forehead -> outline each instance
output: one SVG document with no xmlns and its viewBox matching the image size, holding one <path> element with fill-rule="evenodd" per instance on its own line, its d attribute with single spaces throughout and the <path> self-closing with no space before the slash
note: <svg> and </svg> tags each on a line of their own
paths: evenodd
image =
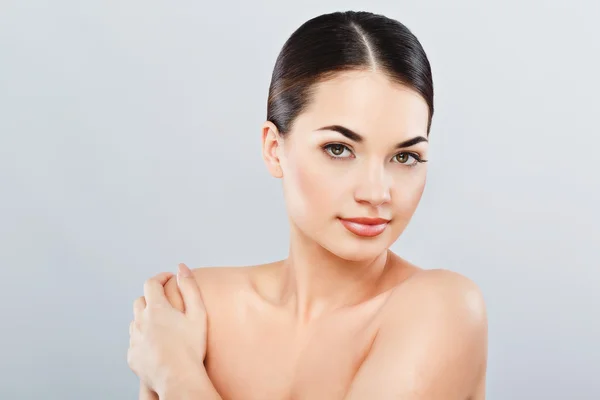
<svg viewBox="0 0 600 400">
<path fill-rule="evenodd" d="M 402 136 L 426 135 L 429 109 L 427 103 L 417 92 L 410 88 L 393 81 L 381 72 L 365 71 L 351 71 L 336 74 L 333 78 L 317 83 L 313 89 L 311 101 L 303 116 L 301 124 L 308 129 L 313 125 L 315 129 L 328 124 L 342 124 L 367 135 L 377 132 L 384 133 L 395 133 L 395 138 Z"/>
</svg>

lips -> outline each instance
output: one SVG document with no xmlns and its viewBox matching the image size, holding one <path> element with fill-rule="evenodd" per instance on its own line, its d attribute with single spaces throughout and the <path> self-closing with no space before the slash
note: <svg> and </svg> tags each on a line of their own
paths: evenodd
<svg viewBox="0 0 600 400">
<path fill-rule="evenodd" d="M 385 219 L 381 218 L 372 218 L 360 217 L 358 218 L 339 218 L 339 219 L 343 226 L 351 232 L 359 236 L 364 237 L 374 237 L 380 235 L 384 231 L 388 224 L 390 220 Z"/>
</svg>

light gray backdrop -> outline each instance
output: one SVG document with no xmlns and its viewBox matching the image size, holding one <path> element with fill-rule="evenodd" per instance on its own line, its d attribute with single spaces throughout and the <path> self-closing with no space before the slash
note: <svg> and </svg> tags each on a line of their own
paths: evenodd
<svg viewBox="0 0 600 400">
<path fill-rule="evenodd" d="M 434 74 L 437 112 L 433 122 L 430 175 L 423 201 L 406 233 L 393 249 L 424 268 L 449 268 L 465 274 L 481 286 L 488 304 L 490 328 L 488 398 L 494 400 L 600 399 L 600 311 L 599 152 L 600 31 L 597 1 L 504 1 L 491 5 L 465 1 L 261 1 L 245 2 L 63 1 L 1 0 L 0 7 L 0 221 L 1 312 L 0 399 L 134 399 L 138 382 L 125 363 L 132 304 L 147 277 L 185 262 L 192 266 L 257 264 L 286 257 L 288 230 L 279 182 L 269 176 L 260 156 L 260 126 L 264 120 L 268 83 L 277 53 L 285 40 L 301 23 L 318 14 L 347 9 L 374 11 L 401 20 L 418 36 L 430 57 Z"/>
</svg>

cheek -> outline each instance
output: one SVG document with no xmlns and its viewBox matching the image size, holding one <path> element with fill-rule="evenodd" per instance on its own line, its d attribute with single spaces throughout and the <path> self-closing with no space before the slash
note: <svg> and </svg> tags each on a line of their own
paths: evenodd
<svg viewBox="0 0 600 400">
<path fill-rule="evenodd" d="M 331 219 L 338 215 L 343 195 L 346 193 L 344 179 L 340 178 L 339 173 L 332 171 L 331 167 L 318 158 L 311 154 L 304 154 L 300 156 L 287 158 L 283 178 L 284 194 L 288 212 L 297 225 L 304 229 L 313 231 L 323 228 Z"/>
<path fill-rule="evenodd" d="M 306 166 L 296 168 L 293 173 L 296 195 L 303 200 L 304 208 L 311 213 L 318 213 L 321 211 L 330 211 L 333 194 L 336 193 L 336 180 L 329 175 L 322 172 L 324 171 L 315 165 L 311 166 Z"/>
<path fill-rule="evenodd" d="M 399 215 L 404 219 L 410 219 L 415 211 L 420 201 L 425 188 L 426 176 L 424 173 L 415 176 L 395 186 L 393 196 L 394 200 L 394 207 Z"/>
</svg>

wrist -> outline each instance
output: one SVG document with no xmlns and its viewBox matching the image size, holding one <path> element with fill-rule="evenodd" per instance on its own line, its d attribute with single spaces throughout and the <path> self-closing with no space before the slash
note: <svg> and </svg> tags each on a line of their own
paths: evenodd
<svg viewBox="0 0 600 400">
<path fill-rule="evenodd" d="M 189 373 L 184 377 L 174 380 L 165 386 L 165 388 L 158 393 L 160 400 L 222 400 L 209 378 L 203 366 L 200 370 Z"/>
<path fill-rule="evenodd" d="M 202 399 L 202 393 L 200 388 L 190 385 L 188 382 L 187 384 L 173 385 L 168 386 L 158 394 L 160 400 L 198 400 Z"/>
</svg>

